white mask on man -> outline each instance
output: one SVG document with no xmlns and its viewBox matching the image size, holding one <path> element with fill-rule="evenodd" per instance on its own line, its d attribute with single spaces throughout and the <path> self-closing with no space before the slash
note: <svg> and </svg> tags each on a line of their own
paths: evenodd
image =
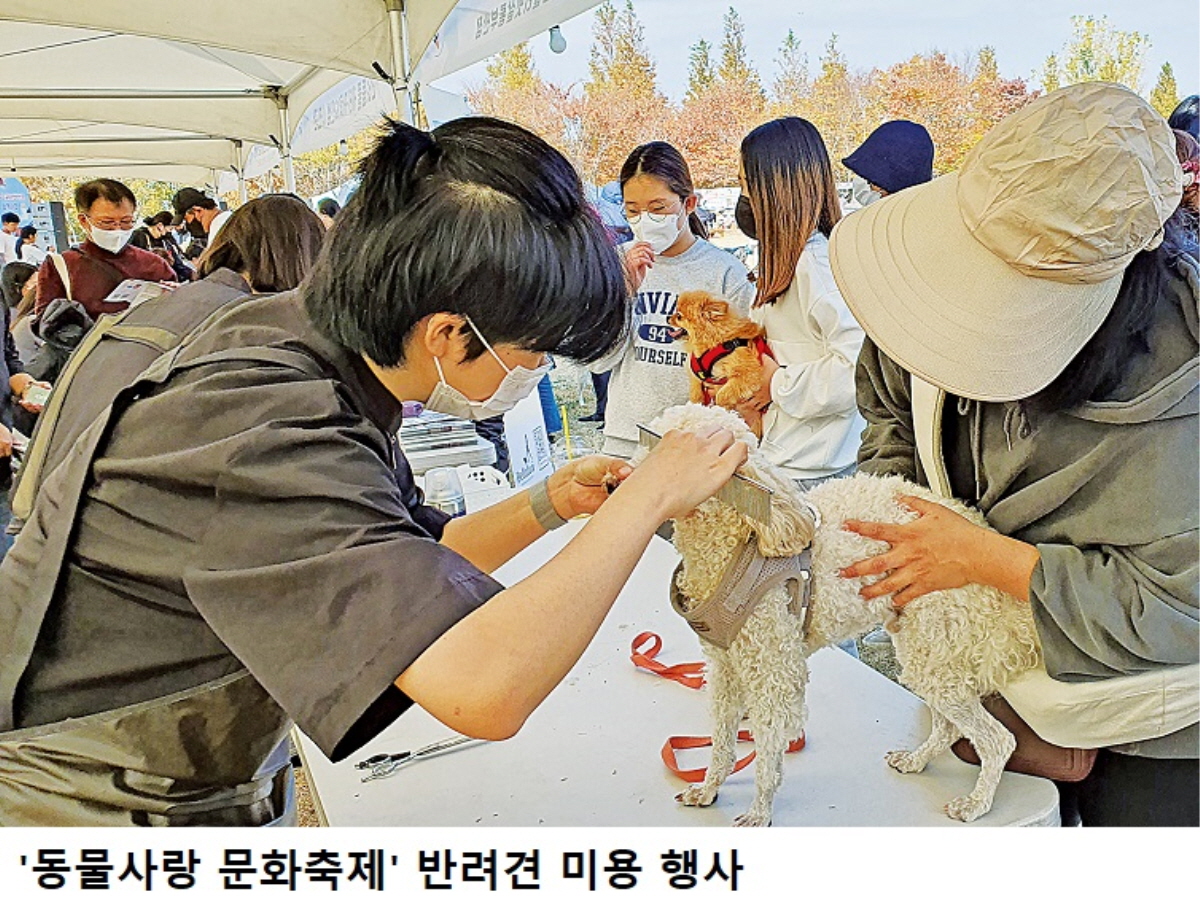
<svg viewBox="0 0 1200 918">
<path fill-rule="evenodd" d="M 679 224 L 679 214 L 656 214 L 645 212 L 628 219 L 636 241 L 648 243 L 656 256 L 674 245 L 682 232 L 682 228 Z"/>
<path fill-rule="evenodd" d="M 457 389 L 447 383 L 439 359 L 435 356 L 435 363 L 439 376 L 439 381 L 424 404 L 428 410 L 443 413 L 470 420 L 483 420 L 506 413 L 527 397 L 549 370 L 549 361 L 534 369 L 518 366 L 510 369 L 481 334 L 469 316 L 464 316 L 472 329 L 488 351 L 507 373 L 491 397 L 483 401 L 473 401 Z"/>
<path fill-rule="evenodd" d="M 120 252 L 128 243 L 134 230 L 105 230 L 89 225 L 88 229 L 91 240 L 96 245 L 115 254 Z"/>
</svg>

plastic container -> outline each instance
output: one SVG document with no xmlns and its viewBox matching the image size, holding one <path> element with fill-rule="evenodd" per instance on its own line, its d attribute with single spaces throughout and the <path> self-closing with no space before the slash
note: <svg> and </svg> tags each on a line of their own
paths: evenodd
<svg viewBox="0 0 1200 918">
<path fill-rule="evenodd" d="M 466 512 L 466 501 L 462 483 L 456 469 L 452 467 L 437 467 L 427 471 L 424 476 L 425 503 L 443 511 L 452 517 L 463 516 Z"/>
</svg>

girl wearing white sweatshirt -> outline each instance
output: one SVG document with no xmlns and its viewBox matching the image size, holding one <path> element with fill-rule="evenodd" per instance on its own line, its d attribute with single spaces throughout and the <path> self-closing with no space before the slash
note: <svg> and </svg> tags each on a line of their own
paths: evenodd
<svg viewBox="0 0 1200 918">
<path fill-rule="evenodd" d="M 765 456 L 804 487 L 853 471 L 864 422 L 856 406 L 854 376 L 863 334 L 834 283 L 828 258 L 828 236 L 842 213 L 826 148 L 816 128 L 803 118 L 789 117 L 768 122 L 752 131 L 741 143 L 741 196 L 735 213 L 740 229 L 759 243 L 757 294 L 749 317 L 763 326 L 774 358 L 764 355 L 762 386 L 748 404 L 766 410 L 761 448 Z"/>
</svg>

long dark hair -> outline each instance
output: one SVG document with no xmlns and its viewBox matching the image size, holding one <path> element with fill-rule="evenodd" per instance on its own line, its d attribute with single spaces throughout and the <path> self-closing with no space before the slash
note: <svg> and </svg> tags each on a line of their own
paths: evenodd
<svg viewBox="0 0 1200 918">
<path fill-rule="evenodd" d="M 619 183 L 623 191 L 626 183 L 637 175 L 648 175 L 662 180 L 672 192 L 684 200 L 696 193 L 687 163 L 681 153 L 670 144 L 662 141 L 654 141 L 639 146 L 628 156 L 619 173 Z M 693 234 L 702 239 L 708 239 L 707 230 L 694 210 L 689 216 L 688 223 Z"/>
<path fill-rule="evenodd" d="M 753 211 L 759 246 L 756 305 L 775 302 L 793 282 L 798 261 L 810 236 L 818 229 L 827 237 L 841 216 L 841 206 L 828 153 L 818 130 L 807 120 L 797 117 L 784 117 L 765 123 L 749 133 L 741 142 L 741 157 L 749 199 Z"/>
<path fill-rule="evenodd" d="M 21 258 L 23 247 L 27 241 L 34 239 L 37 235 L 37 228 L 31 224 L 20 228 L 15 248 L 16 257 Z"/>
<path fill-rule="evenodd" d="M 1149 332 L 1161 310 L 1169 307 L 1167 288 L 1172 271 L 1172 264 L 1182 251 L 1181 242 L 1172 225 L 1168 223 L 1162 245 L 1153 250 L 1138 253 L 1126 269 L 1118 295 L 1108 315 L 1098 330 L 1053 382 L 1021 403 L 1035 413 L 1048 414 L 1077 407 L 1089 401 L 1102 401 L 1112 394 L 1126 378 L 1133 360 L 1139 355 L 1149 353 Z"/>
<path fill-rule="evenodd" d="M 297 288 L 310 271 L 320 250 L 325 233 L 324 225 L 303 200 L 290 193 L 264 195 L 237 208 L 197 263 L 198 277 L 202 279 L 222 267 L 248 275 L 252 290 L 269 294 Z"/>
</svg>

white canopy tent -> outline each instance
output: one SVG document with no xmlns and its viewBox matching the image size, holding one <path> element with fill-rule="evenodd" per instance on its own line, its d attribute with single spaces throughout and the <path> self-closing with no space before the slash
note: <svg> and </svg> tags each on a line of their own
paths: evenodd
<svg viewBox="0 0 1200 918">
<path fill-rule="evenodd" d="M 251 144 L 271 145 L 283 163 L 286 188 L 295 188 L 291 162 L 296 125 L 314 102 L 352 77 L 389 83 L 392 93 L 376 94 L 369 118 L 393 109 L 412 122 L 420 79 L 433 79 L 475 62 L 593 7 L 599 0 L 460 0 L 267 0 L 206 0 L 202 8 L 179 0 L 0 0 L 0 170 L 29 174 L 117 174 L 161 177 L 175 168 L 191 182 L 207 171 L 205 181 L 215 187 L 219 171 L 245 178 L 247 161 L 269 162 L 271 158 L 251 155 Z M 340 127 L 325 120 L 312 137 L 327 137 Z M 30 131 L 16 126 L 20 120 L 38 123 Z M 357 126 L 367 117 L 359 106 Z"/>
</svg>

